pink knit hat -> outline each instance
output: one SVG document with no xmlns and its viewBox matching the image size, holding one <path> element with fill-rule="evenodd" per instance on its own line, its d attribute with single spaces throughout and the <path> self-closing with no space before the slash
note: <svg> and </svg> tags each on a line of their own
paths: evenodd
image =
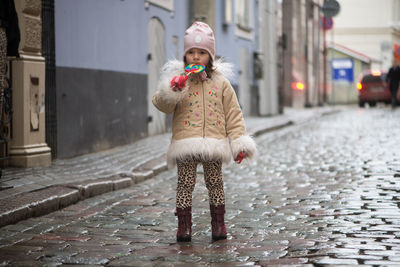
<svg viewBox="0 0 400 267">
<path fill-rule="evenodd" d="M 215 56 L 215 40 L 213 32 L 211 28 L 206 23 L 200 22 L 195 22 L 186 30 L 184 38 L 184 56 L 192 48 L 197 48 L 206 50 L 210 55 L 213 61 Z"/>
</svg>

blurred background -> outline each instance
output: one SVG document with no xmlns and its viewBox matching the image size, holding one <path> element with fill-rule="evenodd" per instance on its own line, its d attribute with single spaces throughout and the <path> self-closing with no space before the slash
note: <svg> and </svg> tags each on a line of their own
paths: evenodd
<svg viewBox="0 0 400 267">
<path fill-rule="evenodd" d="M 245 116 L 275 116 L 282 113 L 286 107 L 303 109 L 326 105 L 344 104 L 350 105 L 359 103 L 357 83 L 361 74 L 368 70 L 386 71 L 395 60 L 400 61 L 400 0 L 172 0 L 14 0 L 20 35 L 18 55 L 7 57 L 7 84 L 4 93 L 1 129 L 2 161 L 3 166 L 29 167 L 50 165 L 52 160 L 72 157 L 128 144 L 145 137 L 169 132 L 172 118 L 157 111 L 151 103 L 151 97 L 156 91 L 160 68 L 168 59 L 182 59 L 184 31 L 195 21 L 204 21 L 213 28 L 216 39 L 216 56 L 235 65 L 235 77 L 231 82 L 236 91 Z"/>
</svg>

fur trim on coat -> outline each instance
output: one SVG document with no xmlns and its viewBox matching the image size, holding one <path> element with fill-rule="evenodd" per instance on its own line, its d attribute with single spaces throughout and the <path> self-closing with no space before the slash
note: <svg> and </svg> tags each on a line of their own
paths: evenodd
<svg viewBox="0 0 400 267">
<path fill-rule="evenodd" d="M 157 88 L 159 95 L 165 100 L 166 104 L 170 104 L 174 105 L 178 103 L 186 96 L 189 87 L 187 84 L 181 91 L 177 90 L 175 91 L 171 90 L 170 85 L 171 78 L 175 76 L 186 75 L 184 71 L 184 62 L 174 59 L 169 61 L 162 67 L 160 81 Z M 222 59 L 218 59 L 214 62 L 215 70 L 215 75 L 222 75 L 227 79 L 231 81 L 236 78 L 233 69 L 234 69 L 234 65 L 225 61 L 224 63 Z M 172 112 L 165 112 L 170 114 Z"/>
<path fill-rule="evenodd" d="M 241 152 L 246 152 L 246 156 L 245 160 L 254 161 L 257 155 L 257 152 L 256 145 L 253 139 L 253 138 L 248 135 L 244 135 L 234 140 L 232 140 L 230 144 L 231 146 L 232 155 L 237 155 Z"/>
<path fill-rule="evenodd" d="M 171 77 L 185 75 L 182 71 L 184 68 L 183 62 L 177 60 L 173 60 L 166 63 L 163 67 L 161 71 L 160 84 L 159 82 L 158 89 L 160 95 L 165 101 L 168 104 L 176 104 L 182 100 L 185 96 L 188 90 L 188 86 L 185 86 L 180 92 L 179 90 L 175 91 L 171 90 L 170 85 Z"/>
<path fill-rule="evenodd" d="M 174 166 L 177 160 L 184 160 L 189 155 L 195 155 L 202 160 L 215 160 L 222 159 L 222 162 L 226 164 L 230 162 L 231 158 L 229 143 L 227 139 L 220 140 L 212 138 L 185 138 L 187 139 L 176 140 L 172 140 L 168 151 L 167 156 L 168 165 L 170 168 Z"/>
</svg>

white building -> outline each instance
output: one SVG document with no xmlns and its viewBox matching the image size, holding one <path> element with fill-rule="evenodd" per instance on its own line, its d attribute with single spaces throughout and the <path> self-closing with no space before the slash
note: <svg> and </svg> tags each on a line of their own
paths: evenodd
<svg viewBox="0 0 400 267">
<path fill-rule="evenodd" d="M 393 50 L 394 44 L 400 45 L 400 0 L 338 0 L 341 7 L 339 14 L 333 18 L 334 24 L 333 31 L 327 31 L 327 41 L 339 44 L 369 56 L 373 59 L 371 67 L 379 69 L 388 69 L 391 65 L 393 57 Z"/>
</svg>

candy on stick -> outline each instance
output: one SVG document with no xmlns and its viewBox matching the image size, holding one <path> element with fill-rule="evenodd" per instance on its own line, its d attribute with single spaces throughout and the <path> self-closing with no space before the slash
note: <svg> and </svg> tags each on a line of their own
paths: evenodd
<svg viewBox="0 0 400 267">
<path fill-rule="evenodd" d="M 180 90 L 182 90 L 185 85 L 186 81 L 192 73 L 196 73 L 195 74 L 203 72 L 205 70 L 205 66 L 200 64 L 190 64 L 185 67 L 185 70 L 187 74 L 184 76 L 177 76 L 173 77 L 170 84 L 171 88 L 177 88 Z"/>
<path fill-rule="evenodd" d="M 200 64 L 190 64 L 185 67 L 186 74 L 187 72 L 188 74 L 186 75 L 189 75 L 193 73 L 200 73 L 204 71 L 205 70 L 205 66 Z"/>
</svg>

